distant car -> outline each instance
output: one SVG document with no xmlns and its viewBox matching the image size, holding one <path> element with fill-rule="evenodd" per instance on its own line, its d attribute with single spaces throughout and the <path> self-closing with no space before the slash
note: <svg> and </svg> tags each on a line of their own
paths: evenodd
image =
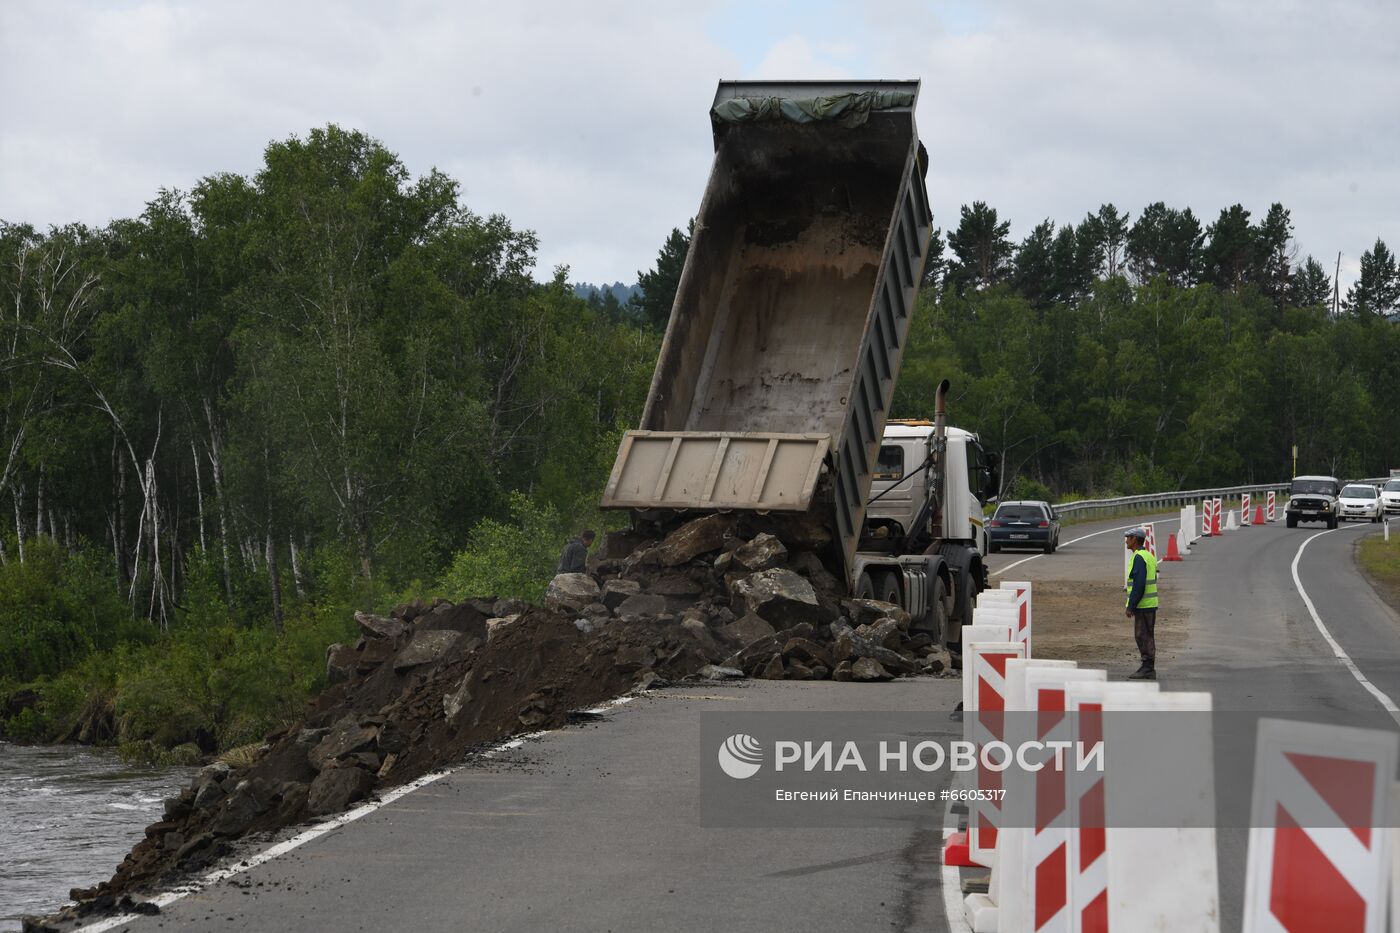
<svg viewBox="0 0 1400 933">
<path fill-rule="evenodd" d="M 1012 501 L 1001 503 L 987 524 L 989 552 L 995 553 L 1004 548 L 1035 548 L 1048 554 L 1054 552 L 1058 546 L 1060 534 L 1060 522 L 1052 506 L 1045 501 Z"/>
<path fill-rule="evenodd" d="M 1362 519 L 1374 522 L 1381 522 L 1383 514 L 1380 493 L 1375 486 L 1368 484 L 1351 484 L 1342 488 L 1338 502 L 1339 519 L 1343 521 L 1354 519 Z"/>
<path fill-rule="evenodd" d="M 1382 510 L 1386 514 L 1400 514 L 1400 479 L 1391 479 L 1381 487 Z"/>
<path fill-rule="evenodd" d="M 1285 509 L 1286 526 L 1293 529 L 1300 522 L 1323 521 L 1330 528 L 1337 527 L 1339 505 L 1337 499 L 1341 483 L 1333 476 L 1300 476 L 1293 479 L 1290 489 L 1290 497 Z"/>
</svg>

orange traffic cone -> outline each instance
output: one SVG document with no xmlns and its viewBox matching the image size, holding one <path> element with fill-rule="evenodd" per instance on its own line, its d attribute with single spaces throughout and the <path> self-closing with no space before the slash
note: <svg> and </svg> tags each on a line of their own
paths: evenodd
<svg viewBox="0 0 1400 933">
<path fill-rule="evenodd" d="M 1253 522 L 1257 525 L 1262 525 L 1266 523 L 1264 509 L 1262 506 L 1256 508 Z"/>
<path fill-rule="evenodd" d="M 1167 551 L 1166 556 L 1162 559 L 1165 561 L 1182 561 L 1183 559 L 1178 551 L 1177 538 L 1176 534 L 1169 535 Z"/>
</svg>

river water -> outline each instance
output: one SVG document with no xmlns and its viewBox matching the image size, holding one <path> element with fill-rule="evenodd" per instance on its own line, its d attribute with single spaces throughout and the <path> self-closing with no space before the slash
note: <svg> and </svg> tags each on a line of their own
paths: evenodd
<svg viewBox="0 0 1400 933">
<path fill-rule="evenodd" d="M 51 912 L 68 902 L 67 893 L 71 887 L 87 887 L 108 878 L 132 847 L 143 838 L 144 828 L 162 816 L 164 798 L 178 792 L 191 778 L 195 769 L 135 767 L 122 762 L 113 750 L 66 746 L 30 747 L 0 743 L 0 931 L 19 930 L 21 915 Z"/>
</svg>

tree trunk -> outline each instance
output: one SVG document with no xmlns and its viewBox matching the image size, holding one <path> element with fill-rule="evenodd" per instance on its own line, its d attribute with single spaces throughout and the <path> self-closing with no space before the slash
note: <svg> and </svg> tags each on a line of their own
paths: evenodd
<svg viewBox="0 0 1400 933">
<path fill-rule="evenodd" d="M 45 533 L 45 518 L 44 485 L 45 473 L 44 466 L 41 462 L 39 468 L 36 495 L 35 520 L 35 538 L 42 538 Z"/>
<path fill-rule="evenodd" d="M 199 455 L 195 440 L 192 436 L 190 442 L 193 459 L 196 484 L 199 544 L 202 553 L 206 549 L 205 526 L 205 517 Z"/>
<path fill-rule="evenodd" d="M 125 538 L 126 518 L 125 495 L 127 483 L 127 466 L 125 457 L 121 456 L 114 443 L 113 453 L 118 463 L 118 478 L 116 518 L 113 530 L 113 538 L 116 558 L 119 588 L 126 588 L 131 577 L 130 569 L 126 559 L 126 547 Z"/>
<path fill-rule="evenodd" d="M 281 587 L 280 574 L 273 534 L 271 521 L 269 520 L 266 541 L 265 559 L 267 564 L 274 622 L 278 633 L 282 634 L 284 620 L 281 597 Z"/>
<path fill-rule="evenodd" d="M 22 565 L 25 561 L 25 529 L 23 519 L 23 503 L 24 489 L 23 484 L 16 483 L 13 488 L 13 496 L 18 559 Z"/>
<path fill-rule="evenodd" d="M 218 503 L 221 553 L 224 589 L 226 601 L 231 605 L 232 601 L 229 544 L 229 528 L 227 502 L 224 491 L 222 466 L 220 449 L 211 406 L 206 398 L 203 406 L 209 429 L 208 451 L 215 487 L 215 493 Z"/>
<path fill-rule="evenodd" d="M 307 597 L 301 568 L 299 550 L 296 543 L 294 535 L 289 535 L 289 552 L 295 592 L 298 599 L 303 600 Z"/>
</svg>

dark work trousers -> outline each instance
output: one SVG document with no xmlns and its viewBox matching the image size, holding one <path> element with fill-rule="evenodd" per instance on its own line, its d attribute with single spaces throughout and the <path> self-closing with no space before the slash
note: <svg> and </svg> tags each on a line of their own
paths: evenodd
<svg viewBox="0 0 1400 933">
<path fill-rule="evenodd" d="M 1140 609 L 1133 612 L 1135 639 L 1144 664 L 1150 666 L 1155 666 L 1155 625 L 1157 609 Z"/>
</svg>

